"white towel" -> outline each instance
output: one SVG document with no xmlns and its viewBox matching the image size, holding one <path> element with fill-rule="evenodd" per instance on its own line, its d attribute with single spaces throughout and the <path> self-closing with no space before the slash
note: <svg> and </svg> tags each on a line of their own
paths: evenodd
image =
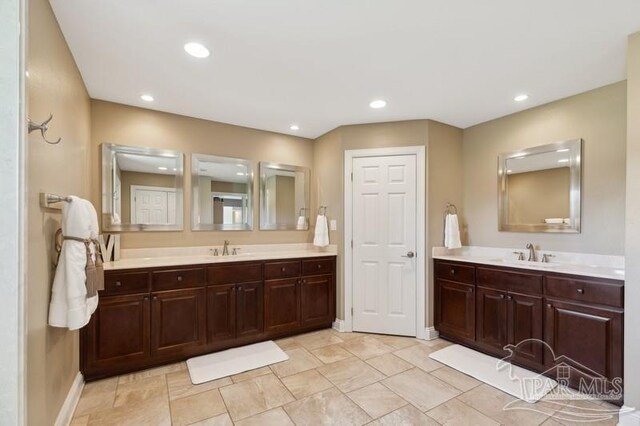
<svg viewBox="0 0 640 426">
<path fill-rule="evenodd" d="M 314 246 L 325 247 L 329 245 L 329 234 L 328 230 L 327 219 L 325 215 L 318 215 L 316 222 L 314 237 L 314 241 L 313 242 Z"/>
<path fill-rule="evenodd" d="M 306 222 L 306 217 L 304 216 L 299 216 L 298 219 L 296 227 L 297 230 L 303 230 L 307 229 Z"/>
<path fill-rule="evenodd" d="M 458 218 L 456 214 L 447 214 L 445 222 L 445 235 L 444 244 L 446 248 L 451 249 L 456 249 L 462 247 L 459 228 Z"/>
<path fill-rule="evenodd" d="M 99 296 L 87 297 L 85 266 L 87 262 L 86 249 L 84 242 L 69 240 L 64 240 L 55 274 L 49 311 L 49 325 L 56 327 L 65 327 L 71 330 L 79 329 L 88 323 L 91 315 L 96 309 Z M 97 239 L 99 231 L 97 214 L 92 204 L 88 201 L 72 195 L 72 201 L 64 204 L 62 212 L 62 230 L 63 236 Z M 91 250 L 95 254 L 95 246 Z"/>
</svg>

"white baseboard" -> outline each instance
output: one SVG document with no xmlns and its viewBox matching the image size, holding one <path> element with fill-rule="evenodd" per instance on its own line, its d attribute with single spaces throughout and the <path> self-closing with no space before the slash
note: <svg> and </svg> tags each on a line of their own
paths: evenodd
<svg viewBox="0 0 640 426">
<path fill-rule="evenodd" d="M 632 407 L 624 406 L 620 410 L 619 415 L 619 419 L 618 426 L 640 426 L 640 412 Z"/>
<path fill-rule="evenodd" d="M 335 330 L 339 332 L 346 332 L 345 321 L 340 319 L 335 318 L 337 319 L 333 322 L 332 327 Z"/>
<path fill-rule="evenodd" d="M 78 372 L 73 382 L 65 400 L 61 408 L 54 424 L 56 426 L 68 426 L 72 420 L 74 412 L 81 395 L 84 385 L 84 380 L 82 374 Z"/>
<path fill-rule="evenodd" d="M 427 327 L 425 330 L 425 340 L 433 340 L 438 338 L 439 337 L 439 333 L 432 325 L 431 327 Z"/>
</svg>

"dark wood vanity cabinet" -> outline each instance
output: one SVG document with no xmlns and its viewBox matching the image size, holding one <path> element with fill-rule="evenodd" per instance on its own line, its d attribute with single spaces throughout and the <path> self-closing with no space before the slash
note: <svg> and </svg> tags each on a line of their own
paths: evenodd
<svg viewBox="0 0 640 426">
<path fill-rule="evenodd" d="M 509 357 L 513 363 L 541 372 L 552 372 L 561 363 L 571 359 L 578 369 L 586 369 L 609 380 L 622 376 L 623 356 L 623 307 L 624 281 L 574 276 L 564 274 L 454 262 L 435 259 L 434 264 L 435 286 L 435 326 L 441 336 L 497 357 Z M 581 373 L 572 376 L 571 383 L 576 386 Z"/>
<path fill-rule="evenodd" d="M 105 290 L 100 292 L 99 305 L 89 324 L 81 330 L 80 345 L 81 370 L 87 380 L 93 380 L 181 360 L 215 351 L 322 328 L 329 328 L 335 318 L 335 257 L 329 257 L 246 262 L 237 262 L 167 268 L 152 268 L 110 271 L 105 271 Z"/>
</svg>

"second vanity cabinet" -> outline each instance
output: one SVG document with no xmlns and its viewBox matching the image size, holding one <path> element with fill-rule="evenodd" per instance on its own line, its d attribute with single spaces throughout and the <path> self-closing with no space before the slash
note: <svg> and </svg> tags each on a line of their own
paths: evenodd
<svg viewBox="0 0 640 426">
<path fill-rule="evenodd" d="M 105 290 L 101 291 L 97 309 L 88 325 L 81 330 L 80 337 L 81 370 L 87 380 L 102 378 L 181 360 L 215 351 L 332 326 L 335 315 L 335 257 L 325 257 L 245 262 L 233 262 L 202 265 L 105 271 Z"/>
<path fill-rule="evenodd" d="M 510 357 L 512 362 L 537 371 L 551 373 L 564 361 L 581 370 L 589 370 L 591 376 L 600 376 L 608 380 L 623 376 L 623 306 L 624 282 L 619 280 L 575 276 L 546 271 L 529 270 L 459 262 L 436 259 L 434 263 L 435 279 L 435 325 L 441 336 L 497 357 Z M 580 374 L 571 377 L 571 384 L 576 385 L 580 378 Z"/>
</svg>

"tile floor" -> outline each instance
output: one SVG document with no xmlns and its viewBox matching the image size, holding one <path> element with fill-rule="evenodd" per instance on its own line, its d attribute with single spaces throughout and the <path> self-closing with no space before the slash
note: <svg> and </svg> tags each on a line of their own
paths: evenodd
<svg viewBox="0 0 640 426">
<path fill-rule="evenodd" d="M 291 357 L 288 361 L 195 386 L 191 384 L 185 362 L 89 383 L 85 386 L 71 425 L 196 425 L 205 426 L 240 425 L 440 425 L 570 425 L 577 424 L 570 411 L 547 399 L 532 406 L 428 358 L 428 354 L 450 344 L 444 340 L 422 341 L 412 338 L 354 333 L 338 333 L 330 329 L 275 341 Z M 579 406 L 585 409 L 617 409 L 602 401 L 580 401 Z M 597 423 L 615 425 L 618 419 L 614 417 Z M 512 409 L 503 410 L 508 403 Z"/>
</svg>

